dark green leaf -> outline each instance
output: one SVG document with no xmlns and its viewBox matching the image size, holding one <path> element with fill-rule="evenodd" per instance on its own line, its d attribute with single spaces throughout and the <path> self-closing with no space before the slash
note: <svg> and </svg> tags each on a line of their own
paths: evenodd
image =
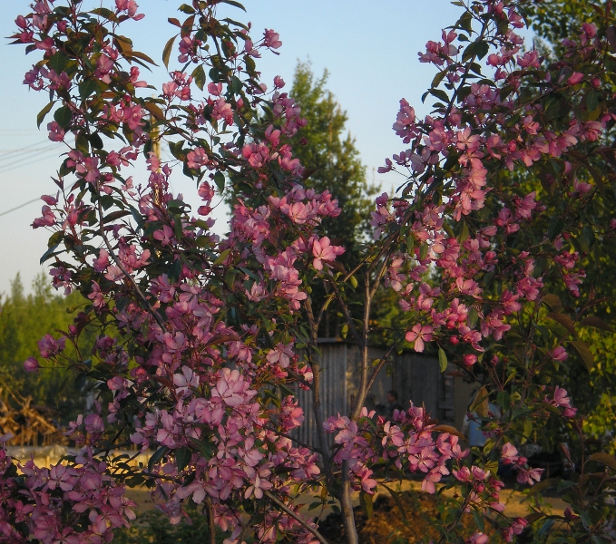
<svg viewBox="0 0 616 544">
<path fill-rule="evenodd" d="M 182 447 L 175 451 L 175 456 L 178 472 L 182 472 L 187 465 L 190 461 L 192 457 L 192 452 L 190 448 L 186 447 Z"/>
<path fill-rule="evenodd" d="M 76 138 L 75 145 L 77 149 L 81 152 L 85 154 L 89 154 L 89 141 L 87 136 L 82 132 L 80 132 L 77 136 Z"/>
<path fill-rule="evenodd" d="M 558 484 L 559 480 L 556 478 L 550 478 L 537 483 L 528 490 L 528 495 L 534 495 Z"/>
<path fill-rule="evenodd" d="M 438 86 L 444 78 L 447 72 L 447 70 L 443 70 L 438 73 L 437 74 L 434 78 L 431 85 L 432 88 L 437 88 Z"/>
<path fill-rule="evenodd" d="M 557 487 L 557 491 L 559 494 L 563 491 L 577 485 L 577 483 L 573 481 L 567 480 L 562 480 L 558 482 Z"/>
<path fill-rule="evenodd" d="M 192 77 L 194 78 L 195 83 L 200 90 L 204 89 L 206 78 L 205 72 L 203 68 L 203 65 L 199 65 L 192 73 Z"/>
<path fill-rule="evenodd" d="M 610 51 L 613 53 L 616 52 L 616 28 L 613 24 L 607 28 L 607 29 L 606 33 Z"/>
<path fill-rule="evenodd" d="M 102 139 L 98 133 L 93 133 L 88 136 L 88 139 L 93 149 L 101 149 L 104 147 Z"/>
<path fill-rule="evenodd" d="M 220 0 L 221 3 L 224 3 L 238 8 L 246 12 L 246 10 L 244 6 L 238 2 L 237 2 L 233 0 Z"/>
<path fill-rule="evenodd" d="M 548 238 L 552 241 L 561 233 L 564 226 L 564 222 L 560 216 L 554 216 L 550 222 L 548 229 Z"/>
<path fill-rule="evenodd" d="M 562 303 L 560 299 L 557 295 L 551 294 L 547 294 L 541 299 L 552 311 L 557 312 L 562 308 Z"/>
<path fill-rule="evenodd" d="M 584 318 L 580 321 L 580 325 L 584 326 L 588 326 L 600 329 L 608 332 L 612 332 L 615 330 L 611 326 L 599 318 L 594 316 L 589 316 Z"/>
<path fill-rule="evenodd" d="M 58 74 L 64 72 L 69 62 L 68 56 L 62 52 L 57 52 L 49 58 L 48 62 L 48 66 L 52 69 Z"/>
<path fill-rule="evenodd" d="M 55 250 L 57 249 L 58 245 L 54 245 L 54 246 L 49 247 L 47 251 L 43 254 L 40 260 L 41 265 L 53 256 L 54 256 L 60 252 L 56 253 Z"/>
<path fill-rule="evenodd" d="M 444 102 L 448 102 L 449 98 L 448 94 L 444 91 L 440 89 L 435 89 L 433 88 L 428 92 L 437 98 L 444 101 Z"/>
<path fill-rule="evenodd" d="M 594 89 L 590 89 L 586 95 L 585 103 L 588 111 L 593 112 L 598 107 L 599 103 L 599 97 L 597 93 Z"/>
<path fill-rule="evenodd" d="M 148 462 L 148 471 L 151 472 L 153 471 L 153 467 L 169 452 L 169 448 L 166 446 L 162 446 L 151 456 Z"/>
<path fill-rule="evenodd" d="M 474 508 L 472 512 L 474 520 L 477 527 L 481 532 L 485 531 L 485 525 L 483 516 L 476 510 Z"/>
<path fill-rule="evenodd" d="M 219 171 L 217 171 L 214 175 L 214 180 L 217 187 L 221 193 L 224 191 L 225 183 L 225 178 L 223 173 Z"/>
<path fill-rule="evenodd" d="M 571 341 L 570 344 L 575 348 L 587 369 L 589 372 L 594 366 L 594 357 L 588 346 L 585 342 L 579 341 Z"/>
<path fill-rule="evenodd" d="M 392 489 L 384 483 L 378 484 L 385 488 L 389 492 L 397 506 L 399 510 L 402 517 L 402 520 L 405 525 L 408 525 L 406 515 L 403 504 L 398 493 Z"/>
<path fill-rule="evenodd" d="M 149 64 L 151 64 L 157 66 L 153 59 L 144 53 L 137 51 L 132 51 L 130 55 L 131 60 L 132 59 L 140 59 L 144 61 Z"/>
<path fill-rule="evenodd" d="M 547 317 L 557 322 L 563 326 L 571 332 L 575 331 L 574 323 L 572 319 L 567 315 L 562 313 L 554 312 L 547 313 Z"/>
<path fill-rule="evenodd" d="M 488 413 L 489 405 L 488 397 L 489 398 L 488 392 L 485 386 L 482 386 L 478 391 L 474 399 L 469 408 L 470 413 L 475 413 L 481 417 L 487 417 Z"/>
<path fill-rule="evenodd" d="M 64 129 L 66 129 L 70 126 L 72 119 L 72 114 L 71 109 L 67 106 L 63 106 L 55 111 L 54 116 L 55 121 Z"/>
<path fill-rule="evenodd" d="M 111 21 L 116 21 L 116 17 L 114 13 L 110 10 L 106 8 L 103 7 L 92 9 L 90 13 L 104 17 Z"/>
<path fill-rule="evenodd" d="M 229 249 L 224 249 L 218 257 L 214 262 L 213 265 L 216 266 L 223 264 L 226 259 L 228 256 L 231 250 Z"/>
<path fill-rule="evenodd" d="M 180 11 L 187 14 L 194 14 L 195 12 L 194 8 L 187 4 L 183 4 L 177 9 Z"/>
<path fill-rule="evenodd" d="M 473 32 L 472 31 L 472 15 L 470 11 L 466 11 L 460 18 L 457 22 L 455 26 L 459 28 L 463 29 L 469 33 Z"/>
<path fill-rule="evenodd" d="M 370 519 L 372 515 L 373 509 L 373 499 L 372 495 L 367 493 L 362 490 L 360 493 L 360 504 L 365 513 L 367 518 Z"/>
<path fill-rule="evenodd" d="M 104 217 L 102 222 L 105 224 L 112 222 L 120 218 L 124 217 L 128 215 L 131 215 L 131 211 L 125 210 L 118 210 L 116 211 L 111 213 Z"/>
<path fill-rule="evenodd" d="M 171 53 L 173 49 L 174 42 L 177 37 L 177 35 L 174 36 L 168 40 L 163 50 L 162 56 L 162 60 L 165 67 L 168 69 L 169 62 Z"/>
<path fill-rule="evenodd" d="M 464 51 L 462 58 L 463 62 L 476 58 L 481 59 L 488 53 L 489 49 L 489 45 L 487 41 L 482 39 L 474 42 L 468 45 Z"/>
<path fill-rule="evenodd" d="M 49 103 L 38 113 L 37 118 L 37 127 L 40 128 L 40 126 L 51 109 L 55 103 L 55 101 L 53 101 Z"/>
<path fill-rule="evenodd" d="M 147 102 L 144 104 L 144 108 L 149 111 L 156 120 L 163 120 L 164 118 L 164 114 L 163 112 L 157 104 L 153 102 Z"/>
<path fill-rule="evenodd" d="M 93 78 L 89 78 L 82 82 L 79 86 L 79 93 L 81 98 L 85 99 L 94 93 L 99 94 L 101 90 L 101 86 L 99 82 Z"/>
<path fill-rule="evenodd" d="M 603 452 L 598 452 L 591 455 L 588 459 L 590 461 L 594 461 L 602 464 L 616 471 L 616 457 L 607 453 Z"/>
</svg>

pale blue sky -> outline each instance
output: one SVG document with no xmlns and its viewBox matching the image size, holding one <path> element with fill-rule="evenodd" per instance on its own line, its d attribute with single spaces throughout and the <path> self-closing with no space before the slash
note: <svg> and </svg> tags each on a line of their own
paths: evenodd
<svg viewBox="0 0 616 544">
<path fill-rule="evenodd" d="M 354 137 L 369 175 L 388 157 L 405 147 L 391 129 L 401 98 L 405 98 L 423 114 L 429 111 L 419 100 L 435 74 L 431 67 L 418 63 L 417 54 L 429 39 L 439 40 L 441 28 L 453 24 L 460 15 L 460 8 L 450 5 L 449 0 L 383 0 L 370 2 L 363 0 L 246 0 L 247 15 L 234 9 L 233 18 L 252 22 L 255 40 L 268 27 L 279 32 L 283 45 L 278 56 L 269 54 L 257 62 L 269 86 L 275 75 L 281 75 L 290 85 L 297 60 L 310 60 L 317 76 L 326 68 L 330 73 L 328 86 L 348 114 L 348 129 Z M 34 54 L 25 57 L 22 46 L 8 46 L 4 39 L 0 56 L 0 72 L 3 78 L 0 96 L 0 214 L 41 195 L 55 192 L 50 178 L 59 164 L 57 156 L 63 149 L 48 142 L 46 132 L 36 130 L 36 114 L 46 104 L 45 97 L 28 90 L 22 83 L 24 74 L 35 60 Z M 41 202 L 28 205 L 17 211 L 0 216 L 0 293 L 9 291 L 11 280 L 19 271 L 27 288 L 40 269 L 39 259 L 46 249 L 47 231 L 33 231 L 29 225 L 40 212 Z M 140 9 L 147 17 L 138 23 L 131 23 L 136 48 L 158 60 L 164 43 L 174 32 L 166 20 L 176 15 L 176 8 L 181 2 L 174 0 L 140 0 Z M 6 37 L 14 32 L 14 20 L 19 13 L 28 11 L 28 0 L 3 0 L 0 4 L 0 35 Z M 187 193 L 193 189 L 178 173 L 172 179 L 174 190 Z M 394 182 L 376 174 L 376 180 L 387 186 Z M 161 73 L 153 81 L 163 81 Z"/>
</svg>

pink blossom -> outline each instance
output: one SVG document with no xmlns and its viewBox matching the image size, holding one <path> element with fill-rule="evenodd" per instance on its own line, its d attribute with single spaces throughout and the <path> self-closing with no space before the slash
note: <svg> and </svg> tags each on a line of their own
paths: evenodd
<svg viewBox="0 0 616 544">
<path fill-rule="evenodd" d="M 192 369 L 186 366 L 182 366 L 181 370 L 182 374 L 175 373 L 173 377 L 173 382 L 176 387 L 175 391 L 179 395 L 183 395 L 189 392 L 189 388 L 197 388 L 199 385 L 199 375 L 195 373 Z"/>
<path fill-rule="evenodd" d="M 119 11 L 126 11 L 128 16 L 136 21 L 141 20 L 144 16 L 144 14 L 138 14 L 136 13 L 138 6 L 134 0 L 115 0 L 116 8 Z"/>
<path fill-rule="evenodd" d="M 208 92 L 213 95 L 215 96 L 219 96 L 221 94 L 222 90 L 222 83 L 210 82 L 208 85 Z"/>
<path fill-rule="evenodd" d="M 518 450 L 510 443 L 505 443 L 502 448 L 501 453 L 501 457 L 505 464 L 511 464 L 517 462 L 519 458 L 518 454 Z"/>
<path fill-rule="evenodd" d="M 63 141 L 65 136 L 65 132 L 56 121 L 48 122 L 47 129 L 49 132 L 49 139 L 52 141 Z"/>
<path fill-rule="evenodd" d="M 277 49 L 281 47 L 282 43 L 279 39 L 279 34 L 270 29 L 266 29 L 264 35 L 264 45 L 269 48 L 273 49 Z"/>
<path fill-rule="evenodd" d="M 293 351 L 293 343 L 286 344 L 278 343 L 273 350 L 270 350 L 266 358 L 272 364 L 278 363 L 282 368 L 286 368 L 289 366 L 291 358 L 295 355 Z"/>
<path fill-rule="evenodd" d="M 487 544 L 489 541 L 488 535 L 485 534 L 481 532 L 475 532 L 470 538 L 465 541 L 466 544 Z"/>
<path fill-rule="evenodd" d="M 575 85 L 581 82 L 584 78 L 584 74 L 580 72 L 575 72 L 568 78 L 567 83 L 571 85 Z"/>
<path fill-rule="evenodd" d="M 469 367 L 473 365 L 477 362 L 477 356 L 474 354 L 465 354 L 463 357 L 463 361 L 465 365 Z"/>
<path fill-rule="evenodd" d="M 56 340 L 49 334 L 48 334 L 37 343 L 41 357 L 48 359 L 56 355 L 65 349 L 65 338 L 61 337 L 60 339 Z"/>
<path fill-rule="evenodd" d="M 209 163 L 209 159 L 205 149 L 199 147 L 194 149 L 187 154 L 187 164 L 188 168 L 195 169 L 205 166 Z"/>
<path fill-rule="evenodd" d="M 37 359 L 33 357 L 29 357 L 24 363 L 24 370 L 27 372 L 38 372 L 39 366 L 38 360 Z"/>
<path fill-rule="evenodd" d="M 323 262 L 331 262 L 335 260 L 337 255 L 344 253 L 344 248 L 337 246 L 331 246 L 329 238 L 326 236 L 320 239 L 315 239 L 312 246 L 312 253 L 315 258 L 313 261 L 313 265 L 316 270 L 323 270 Z"/>
<path fill-rule="evenodd" d="M 457 479 L 462 482 L 466 482 L 471 481 L 471 473 L 469 468 L 465 466 L 464 466 L 457 470 L 453 470 L 452 473 L 456 479 Z"/>
<path fill-rule="evenodd" d="M 410 343 L 414 343 L 414 347 L 415 351 L 420 352 L 424 352 L 425 342 L 430 342 L 432 339 L 433 328 L 428 325 L 422 325 L 419 323 L 412 327 L 411 331 L 408 331 L 405 336 L 406 341 Z"/>
<path fill-rule="evenodd" d="M 212 117 L 217 120 L 222 119 L 227 125 L 231 125 L 233 122 L 233 110 L 230 104 L 225 101 L 224 98 L 220 98 L 214 103 L 214 108 L 212 112 Z"/>
<path fill-rule="evenodd" d="M 559 346 L 553 350 L 549 353 L 551 358 L 557 361 L 563 361 L 567 359 L 568 358 L 568 354 L 564 347 L 563 346 Z"/>
<path fill-rule="evenodd" d="M 533 485 L 541 480 L 541 476 L 543 472 L 543 469 L 531 469 L 519 468 L 519 470 L 516 478 L 518 483 L 522 484 Z"/>
</svg>

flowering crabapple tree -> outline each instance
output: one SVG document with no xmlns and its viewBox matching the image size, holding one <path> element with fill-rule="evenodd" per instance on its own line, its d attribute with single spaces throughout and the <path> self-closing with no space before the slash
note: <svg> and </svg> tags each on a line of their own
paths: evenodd
<svg viewBox="0 0 616 544">
<path fill-rule="evenodd" d="M 517 449 L 550 419 L 581 435 L 582 419 L 559 380 L 575 364 L 593 365 L 590 348 L 576 337 L 577 327 L 608 327 L 590 313 L 596 302 L 583 281 L 602 242 L 613 240 L 613 149 L 609 146 L 614 119 L 612 18 L 607 7 L 604 26 L 583 25 L 556 62 L 524 48 L 516 31 L 525 26 L 522 0 L 460 2 L 463 16 L 419 57 L 439 70 L 426 96 L 437 98 L 432 114 L 421 120 L 404 99 L 393 128 L 406 146 L 381 169 L 402 175 L 399 192 L 378 196 L 372 216 L 374 235 L 359 266 L 347 271 L 336 260 L 345 251 L 321 233 L 321 221 L 341 214 L 331 194 L 303 188 L 302 167 L 288 142 L 306 123 L 280 77 L 274 79 L 271 92 L 259 78 L 257 58 L 282 45 L 273 29 L 251 39 L 251 26 L 225 16 L 233 0 L 195 0 L 178 8 L 182 19 L 168 19 L 176 32 L 161 53 L 169 77 L 159 92 L 148 84 L 141 69 L 155 63 L 122 34 L 124 23 L 144 18 L 134 0 L 119 0 L 88 11 L 79 0 L 35 0 L 30 14 L 18 17 L 14 40 L 39 57 L 24 82 L 51 99 L 36 119 L 66 151 L 35 227 L 51 231 L 46 255 L 55 288 L 81 292 L 88 302 L 67 332 L 40 341 L 40 357 L 25 362 L 34 371 L 42 360 L 69 366 L 97 392 L 95 410 L 70 424 L 77 451 L 49 469 L 14 460 L 0 449 L 0 542 L 111 542 L 114 529 L 131 524 L 134 505 L 125 495 L 126 486 L 146 485 L 174 523 L 182 520 L 189 500 L 201 506 L 209 524 L 211 543 L 221 534 L 227 544 L 249 541 L 326 543 L 311 512 L 301 511 L 298 499 L 309 494 L 339 505 L 348 544 L 358 543 L 352 500 L 356 491 L 367 508 L 379 485 L 375 472 L 422 475 L 424 491 L 457 485 L 459 504 L 439 520 L 443 542 L 484 543 L 498 533 L 509 542 L 529 524 L 554 523 L 539 507 L 530 518 L 506 518 L 497 464 L 511 465 L 520 485 L 532 485 L 542 478 Z M 488 442 L 471 457 L 455 429 L 437 424 L 423 408 L 412 405 L 387 422 L 363 406 L 378 373 L 398 350 L 408 347 L 420 352 L 431 342 L 445 367 L 448 359 L 483 384 L 471 408 L 480 420 Z M 614 458 L 600 452 L 574 459 L 574 451 L 562 445 L 577 470 L 566 484 L 571 504 L 558 529 L 565 539 L 609 542 L 615 527 L 604 495 L 614 487 Z M 328 306 L 334 299 L 343 312 L 350 335 L 362 354 L 356 397 L 348 414 L 323 414 L 317 332 Z M 384 357 L 372 362 L 368 349 L 375 330 L 369 316 L 378 289 L 395 292 L 402 316 Z M 216 192 L 231 191 L 235 203 L 226 237 L 213 234 L 212 202 Z M 202 203 L 195 211 L 168 187 L 171 176 L 192 178 Z M 297 443 L 292 431 L 303 424 L 304 410 L 312 410 L 319 427 L 317 446 Z M 93 328 L 99 336 L 91 354 L 68 358 L 65 347 Z M 116 451 L 132 444 L 151 455 L 147 467 L 136 467 Z M 364 318 L 353 319 L 346 300 L 353 293 L 363 293 Z M 317 281 L 327 285 L 325 305 L 316 308 L 310 294 Z M 299 407 L 294 394 L 300 388 L 312 392 L 312 406 Z M 458 520 L 472 510 L 477 526 L 469 532 Z M 164 140 L 174 160 L 162 161 L 155 151 Z M 139 167 L 147 172 L 141 181 L 131 174 Z M 488 408 L 488 401 L 500 407 L 498 415 Z"/>
</svg>

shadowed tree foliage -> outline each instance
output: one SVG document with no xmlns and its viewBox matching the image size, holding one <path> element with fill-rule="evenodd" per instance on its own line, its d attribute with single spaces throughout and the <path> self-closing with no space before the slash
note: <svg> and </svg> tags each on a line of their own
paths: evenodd
<svg viewBox="0 0 616 544">
<path fill-rule="evenodd" d="M 526 7 L 526 13 L 532 22 L 532 29 L 542 38 L 553 44 L 557 43 L 579 31 L 581 23 L 594 23 L 600 25 L 606 18 L 606 12 L 605 7 L 587 0 L 544 0 L 540 2 L 532 1 Z"/>
<path fill-rule="evenodd" d="M 613 329 L 616 276 L 616 237 L 614 231 L 613 211 L 616 204 L 616 195 L 605 188 L 614 180 L 616 165 L 614 146 L 616 136 L 614 119 L 606 119 L 606 115 L 614 112 L 590 89 L 581 99 L 578 106 L 589 122 L 603 121 L 608 130 L 597 141 L 578 145 L 570 173 L 557 173 L 569 177 L 572 189 L 575 183 L 586 183 L 596 186 L 587 206 L 580 214 L 580 226 L 569 233 L 573 249 L 579 253 L 586 273 L 585 284 L 591 288 L 577 300 L 557 278 L 550 283 L 551 291 L 561 298 L 565 310 L 571 315 L 591 315 L 593 320 L 586 320 L 587 327 L 580 332 L 580 339 L 589 344 L 595 363 L 589 370 L 579 362 L 567 361 L 573 367 L 564 385 L 570 393 L 576 406 L 588 416 L 584 423 L 584 430 L 602 442 L 610 452 L 616 451 L 616 439 L 614 427 L 614 413 L 616 409 L 616 381 L 614 377 L 616 354 L 612 348 L 616 342 L 616 334 Z M 526 13 L 538 38 L 535 45 L 542 55 L 549 55 L 556 64 L 564 53 L 563 42 L 581 34 L 584 24 L 595 24 L 598 38 L 605 36 L 609 52 L 616 52 L 616 28 L 613 23 L 613 2 L 594 2 L 587 0 L 545 0 L 540 2 L 529 2 L 526 6 Z M 520 174 L 528 190 L 536 190 L 544 202 L 550 198 L 550 173 L 546 172 L 542 179 L 530 178 L 524 173 Z M 603 58 L 613 87 L 616 82 L 616 64 L 609 54 Z M 556 202 L 554 218 L 563 212 Z"/>
</svg>

